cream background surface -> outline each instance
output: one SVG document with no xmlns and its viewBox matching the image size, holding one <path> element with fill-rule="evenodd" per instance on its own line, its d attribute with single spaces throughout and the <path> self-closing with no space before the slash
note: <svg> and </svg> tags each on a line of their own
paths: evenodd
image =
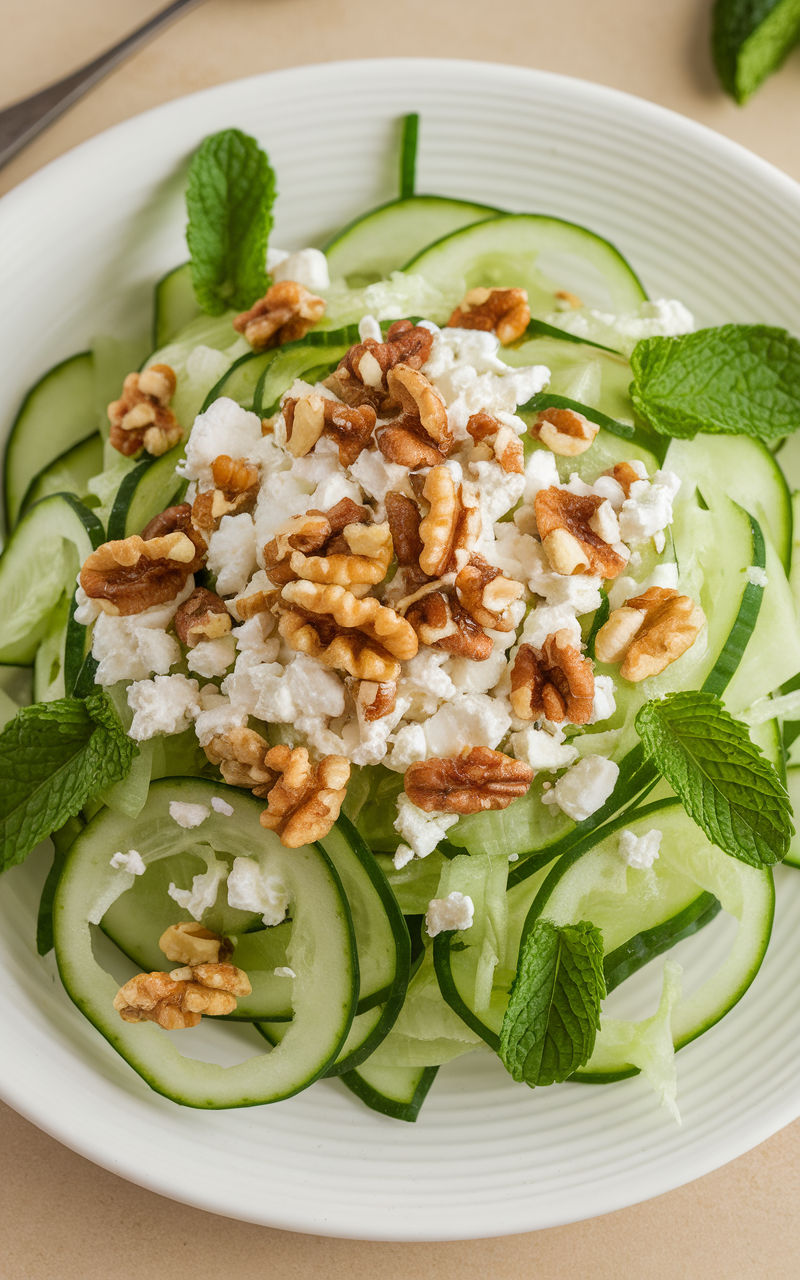
<svg viewBox="0 0 800 1280">
<path fill-rule="evenodd" d="M 723 1274 L 730 1280 L 779 1280 L 800 1275 L 800 1121 L 725 1168 L 666 1196 L 593 1221 L 505 1239 L 418 1245 L 331 1240 L 244 1225 L 172 1203 L 91 1165 L 0 1104 L 0 1277 L 4 1280 L 156 1280 L 187 1280 L 222 1272 L 248 1280 L 279 1271 L 286 1280 L 317 1276 L 394 1280 L 423 1273 L 431 1279 L 520 1280 L 581 1274 L 595 1280 L 694 1280 Z M 800 53 L 742 111 L 718 91 L 707 52 L 710 0 L 493 0 L 404 0 L 401 6 L 376 0 L 209 0 L 112 74 L 0 173 L 2 193 L 64 151 L 120 120 L 183 94 L 239 76 L 306 63 L 383 55 L 433 55 L 507 62 L 580 76 L 639 95 L 697 119 L 745 145 L 800 180 Z M 0 106 L 25 96 L 88 60 L 155 12 L 155 4 L 129 0 L 0 0 Z"/>
</svg>

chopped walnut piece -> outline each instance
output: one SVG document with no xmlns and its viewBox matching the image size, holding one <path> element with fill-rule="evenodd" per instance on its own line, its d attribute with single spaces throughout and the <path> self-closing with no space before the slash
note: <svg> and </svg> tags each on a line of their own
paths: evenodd
<svg viewBox="0 0 800 1280">
<path fill-rule="evenodd" d="M 651 587 L 641 595 L 628 600 L 623 608 L 614 611 L 596 636 L 595 652 L 599 662 L 612 662 L 624 657 L 620 671 L 623 678 L 636 682 L 658 674 L 690 648 L 706 623 L 703 609 L 689 597 L 669 588 Z M 641 620 L 636 624 L 636 612 Z"/>
<path fill-rule="evenodd" d="M 515 341 L 524 333 L 530 320 L 530 311 L 526 290 L 518 288 L 479 288 L 470 289 L 449 318 L 448 327 L 478 329 L 495 333 L 501 343 L 506 345 Z"/>
<path fill-rule="evenodd" d="M 602 473 L 604 475 L 609 476 L 616 480 L 622 488 L 626 498 L 630 496 L 631 485 L 642 479 L 641 477 L 633 466 L 628 462 L 623 461 L 616 464 Z"/>
<path fill-rule="evenodd" d="M 287 280 L 273 284 L 262 297 L 247 311 L 236 316 L 233 322 L 234 330 L 243 334 L 254 350 L 260 351 L 275 347 L 302 338 L 321 318 L 325 310 L 325 300 L 312 293 L 298 282 Z"/>
<path fill-rule="evenodd" d="M 421 518 L 420 511 L 413 500 L 405 495 L 396 491 L 388 491 L 385 497 L 386 511 L 395 552 L 399 564 L 404 567 L 419 565 L 419 558 L 424 546 L 419 533 Z"/>
<path fill-rule="evenodd" d="M 159 971 L 139 974 L 121 987 L 113 1003 L 123 1020 L 130 1023 L 152 1021 L 168 1030 L 184 1029 L 198 1025 L 202 1015 L 223 1016 L 232 1012 L 238 1006 L 236 997 L 251 994 L 251 984 L 243 971 L 228 963 L 201 963 L 169 974 Z"/>
<path fill-rule="evenodd" d="M 460 602 L 475 621 L 482 626 L 499 631 L 514 630 L 515 622 L 510 613 L 510 606 L 523 595 L 524 585 L 505 577 L 500 570 L 490 564 L 481 556 L 473 553 L 469 563 L 460 570 L 455 579 L 455 589 Z"/>
<path fill-rule="evenodd" d="M 247 727 L 235 727 L 212 739 L 204 748 L 206 756 L 211 763 L 219 766 L 224 780 L 230 785 L 251 789 L 260 795 L 259 788 L 269 787 L 274 782 L 275 774 L 264 762 L 270 746 L 261 735 Z"/>
<path fill-rule="evenodd" d="M 194 965 L 210 963 L 222 963 L 230 957 L 231 950 L 225 939 L 195 921 L 177 923 L 168 927 L 159 940 L 159 947 L 168 960 L 186 965 Z"/>
<path fill-rule="evenodd" d="M 602 540 L 590 527 L 590 521 L 605 499 L 595 495 L 583 496 L 552 486 L 538 492 L 533 503 L 537 526 L 547 558 L 554 571 L 566 575 L 577 573 L 598 575 L 606 579 L 616 578 L 628 562 L 617 550 Z"/>
<path fill-rule="evenodd" d="M 272 581 L 281 586 L 300 577 L 321 581 L 341 581 L 344 574 L 344 582 L 376 582 L 382 580 L 391 561 L 391 541 L 387 525 L 367 526 L 377 534 L 365 533 L 365 523 L 368 518 L 368 510 L 345 497 L 326 513 L 313 508 L 304 514 L 292 517 L 279 527 L 274 538 L 264 546 L 265 567 Z M 381 573 L 379 564 L 373 565 L 365 578 L 363 566 L 350 563 L 350 575 L 345 561 L 354 561 L 357 556 L 365 556 L 364 546 L 374 548 L 378 560 L 387 562 Z M 320 573 L 339 574 L 339 578 L 319 576 L 308 569 L 309 555 L 314 552 L 322 553 L 314 559 L 339 557 L 338 568 L 332 563 Z M 345 552 L 333 552 L 333 542 L 342 535 Z M 295 553 L 302 557 L 298 564 L 306 567 L 305 572 L 291 564 Z"/>
<path fill-rule="evenodd" d="M 429 504 L 429 512 L 420 523 L 419 532 L 423 547 L 419 560 L 422 570 L 431 577 L 439 577 L 450 569 L 457 567 L 457 551 L 466 550 L 480 533 L 480 512 L 478 507 L 465 506 L 461 484 L 457 486 L 447 465 L 439 465 L 431 469 L 424 484 L 423 495 Z"/>
<path fill-rule="evenodd" d="M 296 581 L 283 587 L 282 598 L 290 607 L 280 618 L 279 631 L 291 648 L 317 658 L 326 666 L 343 670 L 354 677 L 384 683 L 397 679 L 400 671 L 399 661 L 415 656 L 418 646 L 416 634 L 408 622 L 373 597 L 358 598 L 342 586 Z"/>
<path fill-rule="evenodd" d="M 201 641 L 216 639 L 230 632 L 232 624 L 230 615 L 223 600 L 216 594 L 205 588 L 195 588 L 191 595 L 179 606 L 174 619 L 175 630 L 179 640 L 189 648 L 193 648 Z"/>
<path fill-rule="evenodd" d="M 267 752 L 266 763 L 279 777 L 268 793 L 268 808 L 261 813 L 261 825 L 279 835 L 282 844 L 288 848 L 296 848 L 319 839 L 328 834 L 337 818 L 346 795 L 346 787 L 350 772 L 350 762 L 342 756 L 325 756 L 316 766 L 311 763 L 306 748 L 278 745 Z"/>
<path fill-rule="evenodd" d="M 599 426 L 577 411 L 567 408 L 547 408 L 540 411 L 531 426 L 531 433 L 542 441 L 551 452 L 559 456 L 572 457 L 582 454 L 590 448 L 599 430 Z"/>
<path fill-rule="evenodd" d="M 483 444 L 487 446 L 484 459 L 488 461 L 493 457 L 498 461 L 502 469 L 508 473 L 524 474 L 524 450 L 522 442 L 509 426 L 482 410 L 470 417 L 467 423 L 467 430 L 477 446 Z M 476 452 L 473 456 L 473 460 L 482 460 Z"/>
<path fill-rule="evenodd" d="M 379 343 L 372 339 L 356 344 L 345 354 L 336 370 L 326 379 L 325 384 L 346 404 L 357 406 L 368 405 L 381 412 L 382 416 L 398 412 L 402 406 L 389 390 L 386 377 L 389 370 L 401 363 L 417 371 L 428 360 L 434 336 L 427 328 L 412 325 L 409 320 L 399 320 L 388 329 L 385 343 Z"/>
<path fill-rule="evenodd" d="M 396 704 L 397 682 L 393 681 L 382 683 L 364 680 L 358 681 L 348 679 L 347 683 L 359 711 L 366 722 L 373 722 L 393 713 Z"/>
<path fill-rule="evenodd" d="M 186 532 L 176 529 L 163 535 L 144 538 L 134 535 L 126 539 L 103 544 L 88 556 L 81 570 L 80 583 L 87 596 L 97 600 L 103 610 L 111 614 L 128 616 L 137 614 L 152 606 L 173 600 L 185 586 L 188 579 L 204 562 L 196 543 Z M 191 513 L 188 504 L 184 504 L 186 513 Z"/>
<path fill-rule="evenodd" d="M 124 379 L 122 397 L 107 406 L 110 425 L 109 443 L 124 456 L 132 457 L 144 450 L 154 456 L 161 456 L 182 439 L 183 431 L 168 406 L 176 387 L 176 376 L 171 367 L 163 364 L 155 364 L 141 373 L 131 373 Z"/>
<path fill-rule="evenodd" d="M 388 371 L 386 381 L 391 398 L 401 406 L 402 416 L 395 422 L 383 429 L 378 438 L 378 446 L 388 460 L 411 469 L 433 466 L 443 461 L 453 447 L 454 439 L 449 425 L 446 406 L 439 392 L 419 370 L 405 364 L 400 364 Z"/>
<path fill-rule="evenodd" d="M 384 580 L 393 556 L 393 545 L 388 522 L 369 525 L 358 522 L 344 527 L 341 536 L 348 550 L 320 555 L 308 555 L 298 550 L 291 553 L 289 564 L 294 575 L 299 578 L 322 583 L 330 583 L 346 586 L 357 584 L 375 585 Z"/>
<path fill-rule="evenodd" d="M 493 641 L 463 607 L 450 595 L 440 590 L 432 590 L 411 604 L 406 609 L 406 619 L 413 627 L 421 643 L 475 661 L 485 661 L 492 655 Z"/>
<path fill-rule="evenodd" d="M 445 455 L 420 431 L 402 423 L 392 423 L 380 431 L 377 436 L 378 448 L 388 462 L 404 467 L 411 471 L 432 467 L 442 462 Z"/>
<path fill-rule="evenodd" d="M 511 671 L 511 706 L 515 714 L 522 720 L 534 720 L 544 718 L 559 724 L 567 721 L 576 725 L 589 723 L 592 714 L 595 688 L 592 661 L 580 653 L 573 642 L 569 630 L 563 629 L 548 637 L 540 650 L 526 643 L 520 646 Z"/>
<path fill-rule="evenodd" d="M 205 534 L 217 529 L 223 516 L 238 513 L 251 512 L 254 508 L 258 497 L 259 479 L 259 468 L 245 459 L 233 459 L 227 455 L 220 455 L 213 461 L 211 469 L 215 487 L 197 494 L 192 507 L 192 525 Z"/>
<path fill-rule="evenodd" d="M 527 792 L 535 774 L 529 765 L 487 747 L 466 747 L 459 758 L 433 758 L 411 764 L 404 776 L 405 791 L 412 803 L 426 812 L 467 814 L 504 809 Z"/>
<path fill-rule="evenodd" d="M 322 435 L 333 440 L 338 448 L 340 466 L 347 467 L 352 465 L 371 440 L 376 421 L 375 411 L 370 405 L 350 406 L 314 392 L 305 397 L 284 399 L 282 412 L 286 428 L 287 447 L 296 457 L 305 456 L 314 446 Z"/>
</svg>

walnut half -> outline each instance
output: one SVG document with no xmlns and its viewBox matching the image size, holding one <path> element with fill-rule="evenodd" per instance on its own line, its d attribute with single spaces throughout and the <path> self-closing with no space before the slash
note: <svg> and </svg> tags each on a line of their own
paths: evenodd
<svg viewBox="0 0 800 1280">
<path fill-rule="evenodd" d="M 260 820 L 263 827 L 279 834 L 281 842 L 286 848 L 296 848 L 319 839 L 328 834 L 339 813 L 345 797 L 350 771 L 350 762 L 342 756 L 325 756 L 317 766 L 311 763 L 307 749 L 302 747 L 291 749 L 283 744 L 270 748 L 265 757 L 266 766 L 280 775 L 268 795 L 268 808 L 262 812 Z"/>
<path fill-rule="evenodd" d="M 274 283 L 262 298 L 255 302 L 249 310 L 236 316 L 233 322 L 234 329 L 242 334 L 256 351 L 266 350 L 303 337 L 321 318 L 325 310 L 325 300 L 312 293 L 298 282 L 287 280 Z"/>
<path fill-rule="evenodd" d="M 626 679 L 637 682 L 658 674 L 690 648 L 706 623 L 703 609 L 689 597 L 674 589 L 651 587 L 641 595 L 628 600 L 622 608 L 613 611 L 596 636 L 595 653 L 598 661 L 605 663 L 623 660 L 619 673 Z"/>
<path fill-rule="evenodd" d="M 592 714 L 594 695 L 594 681 L 592 661 L 581 654 L 573 643 L 569 630 L 563 629 L 547 637 L 541 651 L 524 642 L 520 647 L 511 670 L 511 693 L 510 698 L 512 709 L 519 719 L 530 720 L 545 718 L 555 723 L 569 722 L 576 725 L 588 723 Z"/>
<path fill-rule="evenodd" d="M 110 424 L 109 443 L 126 457 L 133 457 L 145 450 L 153 456 L 161 456 L 181 440 L 183 432 L 174 415 L 168 406 L 176 388 L 176 375 L 170 366 L 156 363 L 141 373 L 133 372 L 124 378 L 122 396 L 108 405 L 107 411 Z"/>
<path fill-rule="evenodd" d="M 243 971 L 228 963 L 201 963 L 168 973 L 159 971 L 136 975 L 120 988 L 112 1003 L 123 1020 L 129 1023 L 151 1021 L 168 1030 L 186 1029 L 198 1025 L 202 1016 L 225 1016 L 237 1008 L 237 997 L 251 994 L 251 984 Z"/>
<path fill-rule="evenodd" d="M 526 290 L 519 288 L 479 288 L 470 289 L 449 318 L 448 327 L 478 329 L 495 333 L 501 344 L 509 344 L 522 336 L 530 320 L 530 309 Z"/>
<path fill-rule="evenodd" d="M 426 812 L 467 814 L 504 809 L 527 792 L 535 774 L 529 765 L 484 746 L 467 748 L 456 758 L 433 758 L 411 764 L 404 776 L 405 792 L 414 805 Z"/>
</svg>

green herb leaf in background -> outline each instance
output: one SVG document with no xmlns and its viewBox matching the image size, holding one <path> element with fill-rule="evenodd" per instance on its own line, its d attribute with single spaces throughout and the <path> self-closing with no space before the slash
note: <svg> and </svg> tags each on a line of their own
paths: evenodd
<svg viewBox="0 0 800 1280">
<path fill-rule="evenodd" d="M 272 223 L 271 211 L 275 193 L 275 178 L 267 157 L 253 138 L 234 128 L 206 137 L 192 159 L 186 196 L 188 216 L 187 241 L 191 258 L 192 283 L 199 303 L 206 313 L 217 316 L 229 309 L 244 310 L 265 293 L 267 287 L 266 258 L 268 238 Z"/>
<path fill-rule="evenodd" d="M 713 12 L 712 49 L 715 64 L 722 87 L 739 103 L 743 104 L 765 79 L 779 68 L 800 39 L 800 0 L 716 0 Z"/>
<path fill-rule="evenodd" d="M 67 698 L 23 708 L 0 734 L 0 872 L 24 860 L 33 846 L 75 816 L 89 797 L 127 775 L 138 749 L 126 735 L 108 695 L 100 689 L 84 700 Z"/>
<path fill-rule="evenodd" d="M 688 691 L 668 694 L 663 699 L 648 701 L 638 712 L 635 723 L 647 756 L 678 795 L 687 813 L 717 847 L 757 869 L 779 863 L 786 855 L 794 831 L 788 794 L 773 766 L 751 740 L 746 726 L 732 717 L 714 694 Z"/>
<path fill-rule="evenodd" d="M 800 342 L 783 329 L 759 325 L 730 324 L 677 337 L 651 337 L 638 342 L 630 358 L 634 377 L 630 392 L 635 409 L 657 432 L 671 437 L 692 439 L 699 431 L 714 434 L 742 434 L 770 442 L 792 432 L 800 426 Z"/>
<path fill-rule="evenodd" d="M 523 942 L 516 977 L 500 1032 L 500 1057 L 512 1077 L 533 1087 L 565 1080 L 591 1057 L 600 1023 L 600 1005 L 605 994 L 602 933 L 589 922 L 583 921 L 571 926 L 558 926 L 546 919 L 538 919 Z"/>
</svg>

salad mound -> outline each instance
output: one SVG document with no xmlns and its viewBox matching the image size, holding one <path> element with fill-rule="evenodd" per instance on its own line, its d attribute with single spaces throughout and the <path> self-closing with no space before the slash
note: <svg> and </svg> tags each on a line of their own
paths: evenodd
<svg viewBox="0 0 800 1280">
<path fill-rule="evenodd" d="M 770 939 L 776 862 L 795 859 L 791 813 L 800 649 L 792 585 L 792 502 L 774 452 L 800 421 L 800 344 L 784 331 L 752 324 L 700 330 L 679 301 L 652 301 L 614 246 L 575 224 L 412 193 L 416 128 L 404 129 L 403 197 L 362 217 L 320 249 L 285 252 L 268 245 L 275 180 L 258 143 L 233 129 L 205 140 L 192 161 L 187 197 L 190 259 L 156 286 L 156 349 L 134 370 L 127 350 L 99 344 L 88 372 L 113 365 L 120 395 L 109 404 L 101 441 L 77 439 L 55 457 L 34 387 L 10 436 L 6 470 L 8 510 L 18 516 L 0 563 L 9 606 L 0 658 L 24 694 L 19 672 L 33 664 L 33 704 L 3 693 L 7 724 L 0 741 L 5 868 L 49 834 L 56 851 L 39 910 L 38 948 L 54 952 L 66 992 L 151 1087 L 186 1106 L 229 1107 L 279 1101 L 328 1074 L 382 1113 L 413 1121 L 440 1066 L 467 1051 L 493 1051 L 514 1080 L 535 1087 L 576 1079 L 597 1084 L 643 1072 L 677 1119 L 675 1051 L 723 1018 L 752 983 Z M 738 920 L 737 940 L 717 972 L 704 976 L 702 950 L 680 947 L 703 979 L 683 994 L 681 963 L 667 956 L 659 1006 L 644 1020 L 614 1018 L 606 997 L 647 965 L 710 925 L 722 910 Z M 227 1069 L 186 1057 L 164 1032 L 195 1028 L 205 1016 L 251 1024 L 262 1052 Z M 116 982 L 94 954 L 99 929 L 126 959 L 128 978 Z M 87 375 L 83 355 L 49 373 L 79 398 Z M 555 248 L 566 278 L 552 281 L 538 265 Z M 66 441 L 78 411 L 72 402 L 56 439 Z M 52 458 L 38 474 L 29 460 L 37 448 Z"/>
</svg>

